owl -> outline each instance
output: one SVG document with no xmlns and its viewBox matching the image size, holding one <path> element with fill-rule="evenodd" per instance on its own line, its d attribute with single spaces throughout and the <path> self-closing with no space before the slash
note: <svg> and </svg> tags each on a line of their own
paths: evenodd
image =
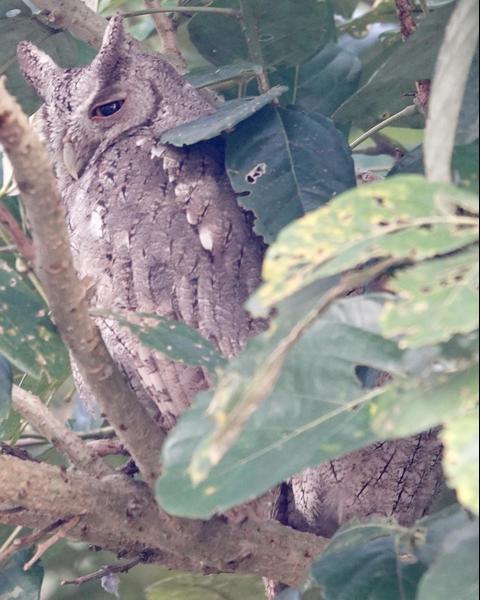
<svg viewBox="0 0 480 600">
<path fill-rule="evenodd" d="M 258 285 L 265 246 L 253 230 L 251 216 L 239 207 L 225 172 L 221 138 L 180 149 L 158 143 L 162 132 L 213 112 L 210 101 L 190 85 L 161 56 L 144 53 L 136 42 L 125 33 L 120 17 L 111 18 L 100 51 L 88 67 L 61 70 L 49 57 L 29 43 L 22 43 L 17 50 L 21 69 L 44 102 L 41 112 L 42 133 L 51 157 L 64 203 L 77 274 L 91 284 L 90 305 L 115 310 L 153 313 L 184 322 L 210 340 L 228 358 L 239 353 L 250 336 L 257 334 L 265 324 L 252 319 L 242 306 Z M 262 518 L 274 517 L 298 529 L 328 536 L 351 517 L 377 514 L 397 517 L 408 524 L 424 514 L 441 478 L 441 448 L 432 432 L 412 439 L 379 444 L 302 473 L 272 492 L 260 505 Z M 142 346 L 135 337 L 111 319 L 97 321 L 107 346 L 136 393 L 163 430 L 169 430 L 199 391 L 209 386 L 209 375 L 201 368 L 186 367 Z M 78 375 L 76 384 L 84 396 L 90 393 Z"/>
<path fill-rule="evenodd" d="M 264 244 L 253 232 L 251 218 L 238 205 L 225 173 L 221 139 L 181 149 L 157 144 L 162 132 L 212 112 L 212 105 L 158 55 L 146 54 L 124 30 L 120 16 L 110 19 L 100 51 L 87 68 L 61 69 L 47 55 L 27 42 L 19 44 L 18 57 L 23 74 L 44 101 L 40 116 L 42 133 L 51 157 L 65 207 L 76 272 L 90 284 L 90 305 L 111 310 L 154 313 L 189 324 L 214 343 L 227 358 L 238 353 L 251 333 L 258 331 L 258 321 L 253 321 L 242 306 L 259 283 Z M 209 385 L 208 374 L 201 368 L 188 368 L 142 346 L 132 335 L 112 320 L 101 319 L 98 324 L 107 346 L 141 401 L 164 430 L 169 430 L 197 392 Z M 90 394 L 78 375 L 77 384 L 84 396 Z"/>
</svg>

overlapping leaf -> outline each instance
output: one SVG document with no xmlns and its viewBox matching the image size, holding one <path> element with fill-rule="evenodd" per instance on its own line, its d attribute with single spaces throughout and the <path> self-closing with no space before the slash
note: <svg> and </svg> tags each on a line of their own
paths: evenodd
<svg viewBox="0 0 480 600">
<path fill-rule="evenodd" d="M 379 121 L 399 111 L 411 103 L 411 98 L 405 95 L 415 90 L 415 81 L 422 79 L 431 79 L 433 75 L 437 54 L 443 38 L 443 33 L 453 8 L 452 4 L 438 8 L 426 17 L 419 20 L 417 30 L 385 60 L 373 74 L 369 80 L 334 113 L 334 119 L 339 122 L 352 122 L 363 128 L 369 128 Z M 423 122 L 419 120 L 419 126 L 423 126 Z"/>
<path fill-rule="evenodd" d="M 227 139 L 227 170 L 233 187 L 240 196 L 239 200 L 244 207 L 254 212 L 256 217 L 255 230 L 268 242 L 272 241 L 283 227 L 293 220 L 325 203 L 335 195 L 355 186 L 355 177 L 351 153 L 342 135 L 327 117 L 297 110 L 274 107 L 267 107 L 255 116 L 239 125 Z"/>
<path fill-rule="evenodd" d="M 210 6 L 240 10 L 244 18 L 240 21 L 220 15 L 210 14 L 199 14 L 192 18 L 188 26 L 191 39 L 201 54 L 210 62 L 216 65 L 225 65 L 241 60 L 261 59 L 262 66 L 293 65 L 303 62 L 335 37 L 335 26 L 333 18 L 333 12 L 329 3 L 315 0 L 304 0 L 300 3 L 296 0 L 225 0 L 215 0 Z M 251 56 L 252 36 L 256 38 L 253 42 L 258 48 L 259 58 Z"/>
<path fill-rule="evenodd" d="M 259 314 L 264 314 L 266 309 L 315 280 L 345 271 L 374 258 L 393 258 L 418 261 L 464 247 L 478 240 L 478 218 L 458 217 L 455 212 L 458 205 L 478 212 L 478 198 L 453 186 L 428 183 L 425 179 L 415 176 L 398 176 L 345 193 L 327 206 L 307 215 L 283 230 L 274 245 L 270 247 L 264 265 L 263 276 L 265 283 L 249 302 L 250 308 Z"/>
<path fill-rule="evenodd" d="M 355 373 L 356 365 L 363 364 L 393 372 L 402 372 L 402 355 L 395 344 L 374 334 L 380 308 L 378 300 L 362 297 L 351 298 L 340 302 L 308 331 L 291 351 L 272 394 L 258 408 L 247 423 L 241 434 L 219 464 L 214 466 L 215 456 L 211 454 L 210 442 L 215 433 L 215 426 L 229 416 L 248 390 L 249 383 L 262 365 L 288 335 L 293 325 L 312 308 L 329 285 L 322 281 L 281 306 L 279 317 L 269 331 L 252 341 L 239 358 L 231 362 L 220 382 L 213 403 L 211 392 L 200 394 L 189 411 L 184 414 L 164 446 L 162 462 L 166 474 L 157 482 L 157 497 L 166 510 L 180 515 L 203 518 L 261 494 L 272 486 L 306 467 L 346 453 L 378 439 L 371 429 L 368 405 L 371 400 L 371 391 L 365 389 Z"/>
<path fill-rule="evenodd" d="M 115 320 L 132 331 L 145 346 L 155 349 L 173 360 L 192 366 L 201 366 L 213 372 L 218 368 L 224 366 L 226 361 L 219 353 L 211 342 L 204 338 L 199 332 L 182 322 L 165 318 L 155 314 L 145 313 L 117 313 L 113 311 L 95 310 L 93 314 Z"/>
<path fill-rule="evenodd" d="M 27 571 L 23 571 L 23 565 L 32 557 L 32 552 L 28 550 L 21 550 L 16 553 L 4 564 L 0 570 L 0 600 L 12 600 L 16 599 L 27 600 L 39 600 L 43 576 L 43 568 L 37 564 Z"/>
<path fill-rule="evenodd" d="M 389 289 L 397 294 L 399 300 L 388 303 L 382 316 L 382 330 L 385 336 L 395 338 L 399 336 L 402 347 L 418 347 L 445 341 L 457 333 L 467 333 L 477 328 L 479 324 L 479 285 L 478 246 L 451 256 L 425 262 L 397 273 L 389 284 Z"/>
<path fill-rule="evenodd" d="M 341 600 L 411 600 L 449 600 L 453 598 L 464 600 L 474 600 L 478 593 L 478 577 L 476 573 L 478 558 L 478 523 L 471 523 L 465 511 L 455 505 L 419 521 L 411 529 L 383 520 L 346 525 L 335 535 L 326 550 L 314 563 L 303 589 L 302 599 Z"/>
<path fill-rule="evenodd" d="M 224 574 L 216 575 L 208 575 L 179 573 L 171 572 L 146 590 L 146 600 L 212 600 L 217 598 L 224 600 L 264 600 L 265 594 L 261 579 L 256 577 Z"/>
<path fill-rule="evenodd" d="M 48 311 L 38 296 L 19 274 L 4 261 L 0 261 L 0 350 L 15 367 L 37 379 L 46 378 L 47 385 L 63 381 L 69 372 L 68 357 L 65 348 L 48 316 Z"/>
<path fill-rule="evenodd" d="M 444 468 L 449 485 L 457 491 L 457 495 L 462 504 L 478 516 L 479 512 L 479 450 L 478 446 L 479 430 L 479 413 L 478 407 L 469 413 L 455 418 L 448 422 L 442 432 L 441 437 L 445 446 L 444 463 Z"/>
<path fill-rule="evenodd" d="M 251 97 L 228 101 L 220 105 L 214 113 L 200 118 L 190 122 L 168 130 L 160 138 L 160 143 L 166 143 L 179 146 L 191 145 L 201 141 L 211 139 L 219 135 L 224 131 L 232 128 L 237 124 L 252 116 L 285 92 L 287 88 L 280 86 L 273 88 L 266 93 L 259 96 Z"/>
</svg>

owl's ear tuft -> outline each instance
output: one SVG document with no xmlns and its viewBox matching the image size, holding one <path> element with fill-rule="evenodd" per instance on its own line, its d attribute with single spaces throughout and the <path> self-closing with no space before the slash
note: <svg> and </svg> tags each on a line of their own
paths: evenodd
<svg viewBox="0 0 480 600">
<path fill-rule="evenodd" d="M 18 44 L 17 49 L 17 56 L 21 72 L 27 81 L 35 90 L 39 96 L 46 101 L 52 88 L 52 81 L 62 75 L 62 70 L 53 60 L 50 56 L 29 42 L 23 41 Z"/>
<path fill-rule="evenodd" d="M 121 15 L 117 14 L 111 18 L 105 31 L 101 47 L 97 55 L 91 64 L 90 68 L 95 72 L 96 76 L 108 80 L 114 78 L 116 68 L 122 58 L 128 57 L 130 49 L 130 38 L 125 32 Z"/>
</svg>

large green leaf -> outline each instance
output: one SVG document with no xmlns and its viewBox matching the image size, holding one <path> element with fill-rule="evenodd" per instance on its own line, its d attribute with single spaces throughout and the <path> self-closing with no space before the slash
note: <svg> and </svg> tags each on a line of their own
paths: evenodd
<svg viewBox="0 0 480 600">
<path fill-rule="evenodd" d="M 450 532 L 448 538 L 444 539 L 438 556 L 433 565 L 423 577 L 418 590 L 417 600 L 478 600 L 479 590 L 478 565 L 479 553 L 479 542 L 478 521 L 471 523 L 464 523 L 463 526 Z"/>
<path fill-rule="evenodd" d="M 43 579 L 43 568 L 38 564 L 27 571 L 22 570 L 24 563 L 31 558 L 32 552 L 24 549 L 14 554 L 6 563 L 2 564 L 0 571 L 0 600 L 39 600 L 41 587 Z"/>
<path fill-rule="evenodd" d="M 415 81 L 421 79 L 432 79 L 437 55 L 443 37 L 443 33 L 453 8 L 453 3 L 439 8 L 419 21 L 417 29 L 408 39 L 405 43 L 398 47 L 373 74 L 369 80 L 334 113 L 334 119 L 339 122 L 351 122 L 363 128 L 367 129 L 380 121 L 404 108 L 411 103 L 411 98 L 405 95 L 415 90 Z"/>
<path fill-rule="evenodd" d="M 478 402 L 478 363 L 465 369 L 457 370 L 450 373 L 426 373 L 426 376 L 395 381 L 386 391 L 371 403 L 370 409 L 372 417 L 371 425 L 373 430 L 382 438 L 393 438 L 406 437 L 435 427 L 441 423 L 447 423 L 449 428 L 452 419 L 462 416 L 474 409 Z M 443 359 L 439 357 L 435 364 L 437 371 L 450 366 L 447 359 Z"/>
<path fill-rule="evenodd" d="M 466 188 L 477 194 L 479 193 L 479 140 L 477 139 L 470 144 L 455 147 L 453 157 L 453 171 L 461 186 Z"/>
<path fill-rule="evenodd" d="M 61 66 L 66 67 L 77 66 L 90 61 L 95 52 L 85 44 L 75 39 L 68 33 L 50 26 L 47 20 L 33 14 L 21 0 L 6 0 L 1 3 L 0 12 L 0 74 L 7 75 L 7 85 L 10 92 L 17 98 L 26 112 L 31 113 L 38 108 L 40 101 L 20 73 L 16 59 L 16 48 L 18 43 L 23 40 L 29 40 L 49 54 Z"/>
<path fill-rule="evenodd" d="M 457 504 L 419 521 L 409 529 L 385 520 L 373 520 L 369 522 L 346 524 L 333 538 L 326 550 L 314 563 L 303 589 L 303 600 L 428 600 L 474 600 L 478 591 L 478 522 L 472 523 L 466 513 Z"/>
<path fill-rule="evenodd" d="M 251 576 L 229 575 L 225 574 L 215 575 L 207 575 L 179 573 L 172 572 L 167 574 L 160 580 L 146 590 L 146 600 L 214 600 L 218 598 L 218 600 L 264 600 L 265 596 L 264 587 L 260 578 Z"/>
<path fill-rule="evenodd" d="M 478 287 L 479 265 L 478 246 L 453 255 L 428 261 L 398 272 L 389 283 L 389 289 L 398 295 L 398 300 L 387 303 L 382 318 L 382 330 L 385 337 L 400 338 L 401 347 L 417 347 L 445 341 L 457 333 L 467 333 L 479 327 L 479 296 Z"/>
<path fill-rule="evenodd" d="M 478 445 L 479 433 L 479 412 L 477 408 L 468 414 L 456 418 L 447 423 L 441 434 L 442 440 L 445 446 L 444 467 L 449 485 L 456 490 L 458 497 L 462 504 L 477 515 L 479 514 L 479 449 Z"/>
<path fill-rule="evenodd" d="M 272 102 L 276 98 L 281 95 L 286 91 L 285 87 L 279 86 L 273 88 L 266 93 L 258 96 L 228 101 L 221 105 L 213 114 L 205 116 L 190 122 L 168 130 L 162 134 L 159 140 L 161 144 L 168 143 L 179 147 L 187 145 L 191 145 L 201 141 L 211 139 L 219 135 L 224 131 L 230 129 L 239 123 L 250 117 Z"/>
<path fill-rule="evenodd" d="M 307 59 L 327 43 L 335 38 L 335 27 L 331 3 L 314 0 L 304 0 L 300 3 L 296 0 L 215 0 L 210 6 L 236 9 L 241 11 L 243 16 L 241 21 L 214 14 L 198 14 L 191 19 L 188 27 L 191 40 L 203 56 L 210 62 L 217 65 L 225 65 L 241 60 L 253 60 L 265 66 L 286 65 L 295 65 Z"/>
<path fill-rule="evenodd" d="M 201 366 L 213 372 L 218 368 L 224 366 L 226 361 L 219 353 L 211 342 L 204 338 L 199 332 L 182 322 L 165 318 L 155 314 L 147 313 L 117 313 L 113 311 L 95 310 L 93 314 L 115 320 L 132 331 L 144 345 L 154 349 L 174 360 L 192 366 Z"/>
<path fill-rule="evenodd" d="M 9 362 L 0 353 L 0 441 L 4 436 L 4 422 L 7 418 L 10 412 L 12 384 L 12 371 Z"/>
<path fill-rule="evenodd" d="M 348 98 L 358 89 L 362 68 L 360 59 L 354 54 L 333 42 L 330 42 L 308 61 L 294 67 L 274 69 L 270 74 L 270 80 L 271 84 L 288 86 L 289 91 L 280 98 L 283 105 L 293 105 L 311 113 L 318 113 L 329 116 Z"/>
<path fill-rule="evenodd" d="M 254 375 L 290 332 L 293 325 L 317 303 L 319 298 L 330 286 L 322 281 L 280 306 L 280 314 L 268 331 L 250 342 L 246 350 L 230 363 L 216 390 L 214 401 L 210 392 L 200 394 L 169 436 L 163 450 L 164 476 L 157 482 L 157 498 L 167 511 L 180 515 L 203 518 L 259 495 L 277 483 L 309 466 L 333 458 L 378 439 L 369 427 L 371 391 L 365 390 L 356 375 L 356 365 L 361 364 L 392 372 L 402 372 L 402 355 L 396 345 L 373 334 L 380 309 L 378 300 L 365 297 L 350 298 L 339 302 L 303 336 L 288 356 L 273 393 L 261 404 L 242 430 L 241 434 L 219 464 L 214 466 L 209 444 L 216 431 L 215 425 L 229 417 L 245 394 Z"/>
<path fill-rule="evenodd" d="M 325 600 L 415 600 L 417 586 L 427 567 L 415 557 L 415 536 L 407 530 L 397 525 L 381 521 L 377 523 L 354 524 L 344 527 L 335 535 L 324 554 L 317 559 L 311 569 L 307 590 L 312 590 L 308 596 Z M 320 596 L 314 596 L 313 591 L 322 589 Z"/>
<path fill-rule="evenodd" d="M 37 379 L 46 378 L 47 385 L 62 381 L 67 375 L 69 369 L 67 352 L 48 316 L 48 310 L 38 296 L 19 274 L 4 261 L 0 261 L 0 350 L 15 367 Z"/>
<path fill-rule="evenodd" d="M 280 230 L 291 221 L 327 202 L 334 196 L 355 185 L 355 177 L 351 153 L 343 137 L 328 118 L 319 115 L 309 114 L 302 111 L 277 107 L 267 107 L 250 119 L 240 124 L 227 139 L 227 170 L 234 189 L 240 196 L 239 200 L 244 207 L 253 211 L 256 217 L 255 230 L 268 241 L 272 241 Z"/>
<path fill-rule="evenodd" d="M 282 231 L 274 245 L 268 250 L 263 270 L 264 284 L 249 302 L 250 309 L 259 314 L 265 314 L 269 307 L 315 280 L 348 270 L 374 258 L 392 258 L 419 261 L 464 247 L 478 240 L 478 218 L 456 216 L 457 206 L 466 208 L 470 211 L 478 211 L 478 197 L 452 186 L 430 183 L 421 177 L 412 175 L 393 177 L 381 182 L 365 185 L 345 193 L 330 203 L 290 225 Z"/>
</svg>

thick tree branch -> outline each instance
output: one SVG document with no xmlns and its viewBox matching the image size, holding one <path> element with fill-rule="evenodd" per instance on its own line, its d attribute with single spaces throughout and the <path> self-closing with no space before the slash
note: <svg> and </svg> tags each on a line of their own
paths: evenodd
<svg viewBox="0 0 480 600">
<path fill-rule="evenodd" d="M 479 26 L 478 0 L 460 0 L 451 16 L 445 32 L 445 36 L 437 60 L 435 75 L 432 86 L 431 98 L 425 134 L 424 150 L 426 175 L 432 181 L 451 182 L 452 178 L 451 164 L 458 122 L 472 60 L 478 44 Z"/>
<path fill-rule="evenodd" d="M 40 10 L 44 11 L 44 15 L 50 24 L 59 28 L 68 29 L 71 34 L 96 48 L 100 47 L 107 22 L 105 18 L 91 10 L 80 0 L 35 0 L 35 4 Z"/>
<path fill-rule="evenodd" d="M 94 449 L 85 443 L 72 431 L 66 428 L 53 414 L 41 400 L 22 388 L 13 386 L 12 402 L 13 408 L 23 416 L 34 428 L 57 448 L 59 452 L 69 459 L 74 466 L 96 477 L 103 477 L 114 472 L 95 452 Z"/>
<path fill-rule="evenodd" d="M 161 433 L 144 408 L 139 403 L 110 356 L 98 330 L 88 313 L 89 308 L 85 296 L 86 289 L 79 280 L 74 268 L 66 229 L 63 205 L 56 187 L 55 177 L 46 152 L 18 104 L 6 91 L 3 81 L 0 81 L 0 141 L 13 166 L 15 178 L 21 193 L 32 232 L 36 257 L 35 271 L 48 298 L 54 320 L 82 375 L 109 421 L 126 447 L 147 482 L 152 485 L 160 473 L 159 454 L 163 439 Z"/>
<path fill-rule="evenodd" d="M 143 555 L 147 552 L 149 562 L 158 563 L 174 569 L 202 572 L 246 573 L 264 576 L 293 585 L 298 584 L 307 571 L 312 559 L 323 551 L 327 543 L 327 539 L 296 531 L 272 521 L 258 523 L 248 520 L 236 525 L 219 518 L 206 522 L 167 519 L 150 495 L 145 493 L 145 486 L 119 476 L 100 480 L 74 472 L 66 472 L 55 466 L 32 463 L 8 456 L 0 456 L 0 523 L 40 528 L 58 519 L 65 519 L 82 514 L 81 522 L 69 533 L 73 538 L 80 539 L 128 557 Z"/>
</svg>

